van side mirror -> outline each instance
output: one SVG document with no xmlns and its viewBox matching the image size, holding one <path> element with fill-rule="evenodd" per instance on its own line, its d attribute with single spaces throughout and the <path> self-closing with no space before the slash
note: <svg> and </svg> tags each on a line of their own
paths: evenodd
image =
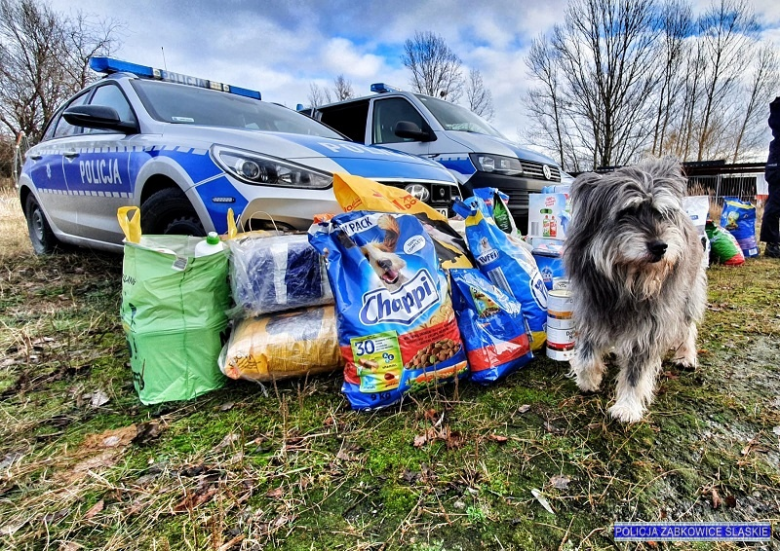
<svg viewBox="0 0 780 551">
<path fill-rule="evenodd" d="M 409 121 L 399 121 L 396 125 L 394 131 L 395 135 L 402 138 L 410 138 L 415 140 L 424 142 L 431 141 L 434 139 L 429 132 L 421 129 L 416 123 Z"/>
<path fill-rule="evenodd" d="M 67 108 L 63 113 L 63 118 L 71 125 L 89 128 L 119 130 L 117 131 L 130 132 L 138 131 L 135 124 L 121 121 L 117 111 L 113 107 L 94 105 L 80 105 Z"/>
</svg>

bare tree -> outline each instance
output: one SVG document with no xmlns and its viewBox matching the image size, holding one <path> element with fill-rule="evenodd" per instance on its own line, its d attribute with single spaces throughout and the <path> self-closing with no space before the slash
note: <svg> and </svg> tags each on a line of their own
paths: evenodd
<svg viewBox="0 0 780 551">
<path fill-rule="evenodd" d="M 682 73 L 682 68 L 687 51 L 685 41 L 690 36 L 693 29 L 693 19 L 690 6 L 679 0 L 667 0 L 661 11 L 662 41 L 661 48 L 663 57 L 659 59 L 660 70 L 659 87 L 657 94 L 657 107 L 655 113 L 655 119 L 651 152 L 654 156 L 661 156 L 667 153 L 665 147 L 670 124 L 682 107 L 680 99 L 679 89 L 684 80 Z"/>
<path fill-rule="evenodd" d="M 702 160 L 706 155 L 708 147 L 717 131 L 715 118 L 723 118 L 724 112 L 717 109 L 737 84 L 739 75 L 749 61 L 748 52 L 758 29 L 758 25 L 754 14 L 744 0 L 720 0 L 717 4 L 710 7 L 701 19 L 700 24 L 704 54 L 709 61 L 708 68 L 704 73 L 703 87 L 704 99 L 701 128 L 698 133 L 697 160 Z"/>
<path fill-rule="evenodd" d="M 480 71 L 472 68 L 469 72 L 465 87 L 465 92 L 467 107 L 476 114 L 488 120 L 492 119 L 494 115 L 494 111 L 491 92 L 485 88 L 482 76 Z"/>
<path fill-rule="evenodd" d="M 549 40 L 537 42 L 529 62 L 532 73 L 542 75 L 542 87 L 536 90 L 549 100 L 548 106 L 555 104 L 550 127 L 556 134 L 550 137 L 561 149 L 563 141 L 560 126 L 564 120 L 577 140 L 579 149 L 587 153 L 588 159 L 579 159 L 578 163 L 594 166 L 607 166 L 626 163 L 643 151 L 651 134 L 652 116 L 650 101 L 657 84 L 657 77 L 652 73 L 657 53 L 657 33 L 651 32 L 656 23 L 656 5 L 653 0 L 572 0 L 565 11 L 565 23 L 555 26 Z M 537 99 L 537 107 L 545 109 L 544 104 Z"/>
<path fill-rule="evenodd" d="M 749 158 L 765 138 L 761 107 L 776 94 L 780 53 L 775 45 L 758 43 L 756 18 L 745 0 L 718 0 L 693 22 L 689 0 L 668 0 L 661 6 L 654 0 L 572 0 L 567 10 L 565 24 L 556 26 L 551 34 L 535 41 L 526 62 L 537 83 L 525 99 L 533 118 L 534 143 L 547 144 L 567 166 L 624 164 L 643 153 L 658 155 L 672 154 L 683 160 L 728 159 L 735 161 Z"/>
<path fill-rule="evenodd" d="M 311 82 L 309 88 L 311 88 L 307 97 L 310 107 L 315 108 L 331 102 L 330 92 L 325 88 L 320 88 L 315 82 Z"/>
<path fill-rule="evenodd" d="M 407 39 L 404 46 L 403 63 L 412 73 L 411 81 L 415 91 L 454 102 L 458 100 L 461 94 L 462 82 L 461 61 L 449 48 L 442 37 L 430 31 L 422 32 L 417 31 L 412 39 Z"/>
<path fill-rule="evenodd" d="M 94 22 L 87 16 L 80 11 L 74 15 L 64 33 L 65 45 L 65 53 L 69 62 L 64 66 L 72 86 L 73 93 L 80 90 L 94 78 L 94 74 L 89 69 L 89 59 L 93 56 L 106 54 L 114 50 L 118 45 L 117 33 L 122 26 L 112 19 L 105 19 Z"/>
<path fill-rule="evenodd" d="M 555 50 L 551 47 L 546 37 L 543 36 L 534 40 L 526 63 L 530 72 L 540 83 L 540 88 L 530 89 L 526 104 L 540 128 L 539 135 L 542 141 L 532 140 L 535 144 L 556 151 L 559 163 L 563 166 L 570 166 L 575 163 L 568 164 L 565 162 L 564 125 L 565 125 L 561 93 L 561 84 Z"/>
<path fill-rule="evenodd" d="M 33 143 L 39 140 L 44 124 L 66 98 L 92 78 L 86 70 L 89 55 L 108 54 L 117 41 L 115 35 L 117 24 L 102 22 L 100 28 L 81 13 L 73 19 L 57 14 L 46 5 L 35 0 L 0 0 L 0 122 L 15 135 L 23 131 Z"/>
<path fill-rule="evenodd" d="M 759 52 L 751 78 L 744 87 L 744 91 L 741 97 L 745 98 L 744 107 L 736 135 L 732 162 L 743 160 L 745 153 L 755 149 L 761 145 L 765 145 L 765 136 L 763 135 L 766 100 L 772 97 L 777 89 L 777 84 L 780 80 L 780 54 L 775 46 L 767 43 Z"/>
<path fill-rule="evenodd" d="M 341 101 L 353 98 L 354 96 L 354 92 L 351 81 L 347 80 L 342 73 L 334 79 L 334 91 L 335 101 Z"/>
</svg>

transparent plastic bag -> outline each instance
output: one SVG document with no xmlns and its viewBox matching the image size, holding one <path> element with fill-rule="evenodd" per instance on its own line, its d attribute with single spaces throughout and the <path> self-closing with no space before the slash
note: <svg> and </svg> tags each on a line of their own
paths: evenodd
<svg viewBox="0 0 780 551">
<path fill-rule="evenodd" d="M 247 317 L 305 307 L 333 304 L 333 297 L 323 262 L 318 252 L 310 245 L 306 234 L 259 235 L 248 233 L 227 241 L 231 253 L 230 258 L 231 291 L 237 307 L 236 317 Z"/>
<path fill-rule="evenodd" d="M 236 322 L 230 340 L 220 356 L 219 366 L 223 373 L 230 378 L 266 382 L 292 377 L 335 371 L 343 366 L 336 325 L 336 318 L 333 305 L 247 318 Z"/>
</svg>

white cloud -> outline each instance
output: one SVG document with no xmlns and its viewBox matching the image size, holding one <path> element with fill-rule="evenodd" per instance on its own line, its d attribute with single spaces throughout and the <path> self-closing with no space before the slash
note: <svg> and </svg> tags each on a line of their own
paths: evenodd
<svg viewBox="0 0 780 551">
<path fill-rule="evenodd" d="M 344 74 L 351 77 L 367 77 L 376 75 L 384 64 L 384 60 L 378 56 L 371 54 L 361 54 L 350 40 L 343 38 L 332 38 L 326 42 L 322 48 L 322 57 L 326 68 L 335 75 Z"/>
</svg>

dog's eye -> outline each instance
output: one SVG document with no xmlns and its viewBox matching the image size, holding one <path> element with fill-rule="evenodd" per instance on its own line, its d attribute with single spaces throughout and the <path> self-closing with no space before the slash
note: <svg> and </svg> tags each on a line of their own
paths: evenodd
<svg viewBox="0 0 780 551">
<path fill-rule="evenodd" d="M 619 212 L 620 217 L 627 218 L 636 216 L 636 215 L 638 211 L 638 207 L 635 205 L 633 205 L 623 209 Z"/>
</svg>

